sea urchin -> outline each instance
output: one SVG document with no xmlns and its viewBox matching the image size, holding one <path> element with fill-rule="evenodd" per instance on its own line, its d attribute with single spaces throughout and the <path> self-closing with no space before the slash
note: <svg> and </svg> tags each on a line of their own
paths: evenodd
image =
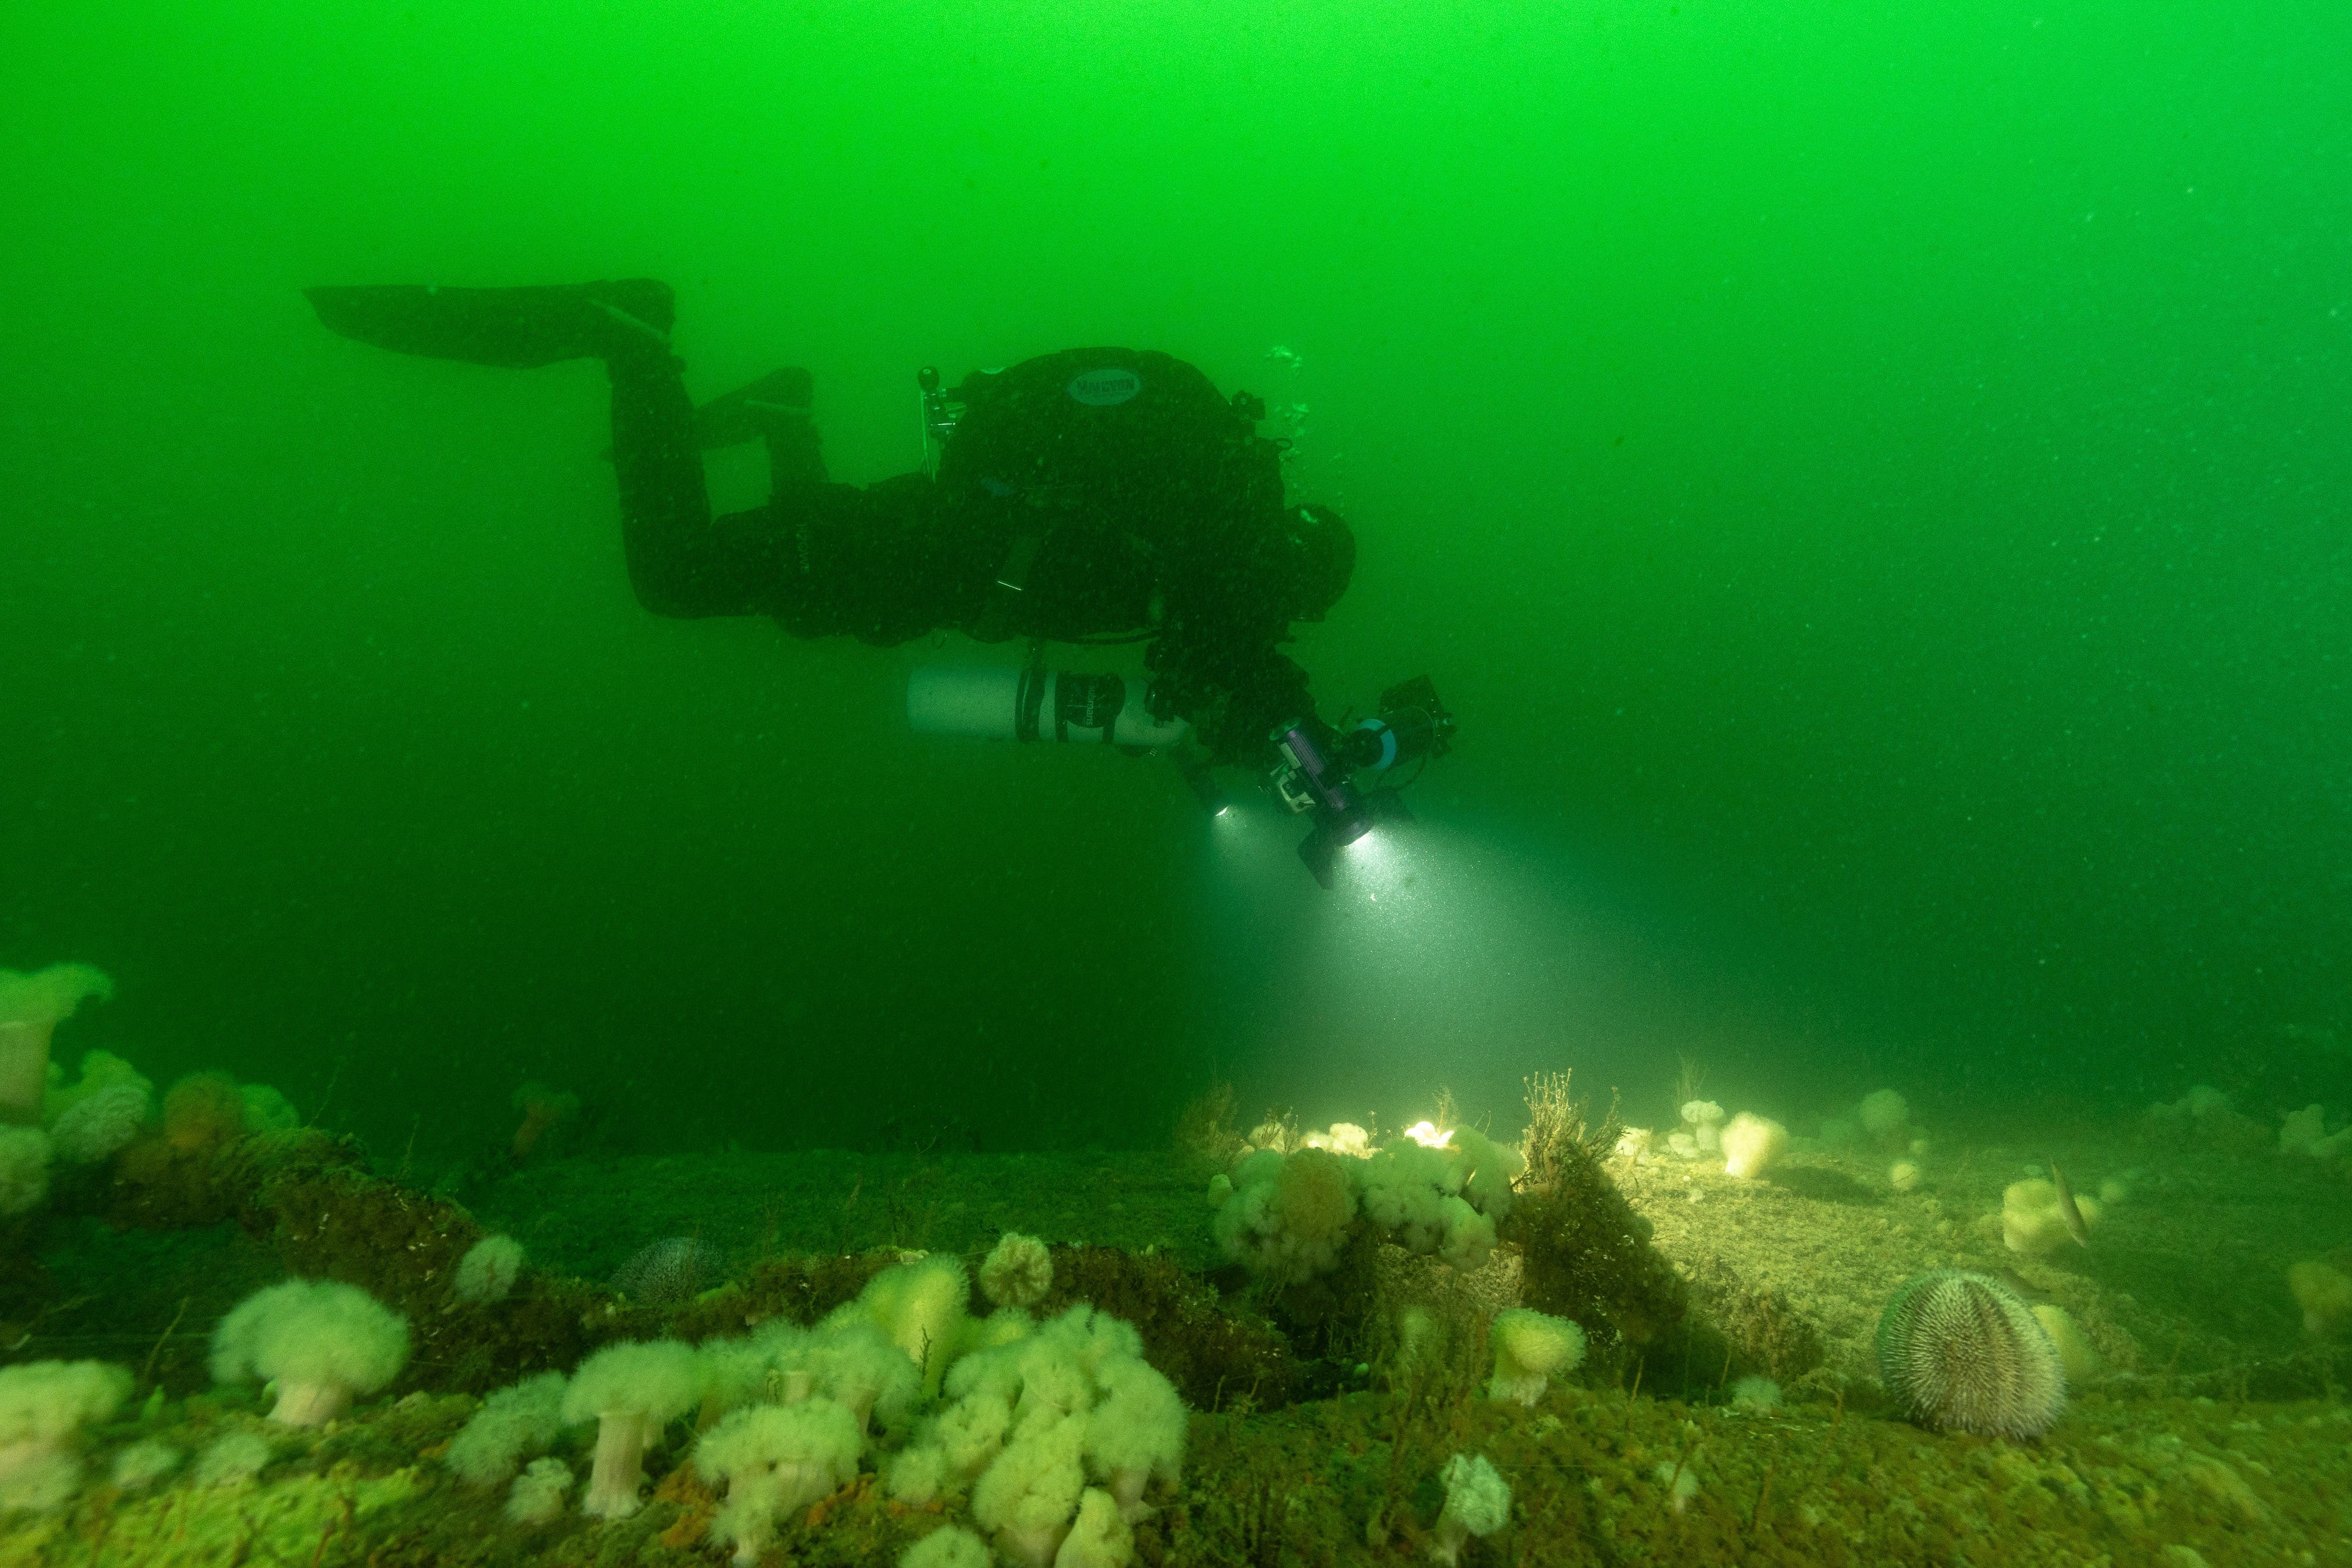
<svg viewBox="0 0 2352 1568">
<path fill-rule="evenodd" d="M 2064 1374 L 2056 1346 L 2027 1305 L 2012 1290 L 1988 1275 L 1947 1269 L 1915 1278 L 1899 1289 L 1884 1311 L 1876 1335 L 1882 1381 L 1916 1420 L 1930 1427 L 2017 1438 L 2039 1437 L 2055 1422 L 2065 1403 Z"/>
</svg>

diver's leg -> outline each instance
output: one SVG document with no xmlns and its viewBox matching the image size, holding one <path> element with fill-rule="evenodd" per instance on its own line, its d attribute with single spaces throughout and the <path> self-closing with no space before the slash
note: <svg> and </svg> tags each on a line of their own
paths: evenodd
<svg viewBox="0 0 2352 1568">
<path fill-rule="evenodd" d="M 782 591 L 770 612 L 795 637 L 849 634 L 879 646 L 901 643 L 937 629 L 967 624 L 999 549 L 974 552 L 941 503 L 937 487 L 927 476 L 913 473 L 862 487 L 834 484 L 780 491 L 765 511 L 778 520 Z"/>
<path fill-rule="evenodd" d="M 812 418 L 803 411 L 796 416 L 789 413 L 770 417 L 761 432 L 769 464 L 771 497 L 780 497 L 824 486 L 828 480 L 820 438 Z"/>
<path fill-rule="evenodd" d="M 671 288 L 656 279 L 629 279 L 581 285 L 481 289 L 411 286 L 310 288 L 305 291 L 325 326 L 344 336 L 397 351 L 479 364 L 527 369 L 590 356 L 605 360 L 612 386 L 613 449 L 630 570 L 648 607 L 681 614 L 680 585 L 692 574 L 684 562 L 710 521 L 708 494 L 679 363 L 668 350 L 675 310 Z"/>
<path fill-rule="evenodd" d="M 723 448 L 761 438 L 777 418 L 806 418 L 813 411 L 813 377 L 807 370 L 794 367 L 772 371 L 747 384 L 695 408 L 696 436 L 705 449 Z"/>
<path fill-rule="evenodd" d="M 658 614 L 685 617 L 735 612 L 714 590 L 718 586 L 709 557 L 712 520 L 706 477 L 680 363 L 664 345 L 607 355 L 606 363 L 612 392 L 613 458 L 618 491 L 625 559 L 636 595 L 646 608 Z"/>
<path fill-rule="evenodd" d="M 324 325 L 342 335 L 404 353 L 522 369 L 582 358 L 602 358 L 611 382 L 613 450 L 627 563 L 639 601 L 656 613 L 685 617 L 761 612 L 775 591 L 778 546 L 754 513 L 714 523 L 681 362 L 668 349 L 675 303 L 668 285 L 648 278 L 580 285 L 483 289 L 415 287 L 311 288 L 306 291 Z"/>
<path fill-rule="evenodd" d="M 643 606 L 656 613 L 682 618 L 771 613 L 793 572 L 794 512 L 783 504 L 713 517 L 692 405 L 682 381 L 682 365 L 663 347 L 606 356 L 613 392 L 614 456 L 623 521 L 625 553 L 635 593 Z"/>
<path fill-rule="evenodd" d="M 821 440 L 813 421 L 813 379 L 807 370 L 794 367 L 775 371 L 745 386 L 698 406 L 694 412 L 697 440 L 706 451 L 761 440 L 768 451 L 772 496 L 826 484 Z"/>
</svg>

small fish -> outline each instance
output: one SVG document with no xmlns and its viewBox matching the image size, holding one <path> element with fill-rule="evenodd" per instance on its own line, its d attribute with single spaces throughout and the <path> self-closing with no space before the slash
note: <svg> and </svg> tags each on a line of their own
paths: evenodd
<svg viewBox="0 0 2352 1568">
<path fill-rule="evenodd" d="M 2078 1207 L 2071 1187 L 2053 1159 L 2048 1164 L 2056 1191 L 2058 1210 L 2073 1239 L 2080 1246 L 2087 1249 L 2090 1244 L 2087 1226 Z"/>
<path fill-rule="evenodd" d="M 1996 1267 L 1990 1272 L 2030 1304 L 2040 1304 L 2053 1301 L 2053 1298 L 2047 1292 L 2035 1286 L 2014 1270 L 2004 1267 Z"/>
</svg>

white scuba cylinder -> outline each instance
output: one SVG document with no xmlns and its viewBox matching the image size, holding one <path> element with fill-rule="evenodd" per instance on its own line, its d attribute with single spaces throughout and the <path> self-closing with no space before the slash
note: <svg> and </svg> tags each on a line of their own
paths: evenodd
<svg viewBox="0 0 2352 1568">
<path fill-rule="evenodd" d="M 909 676 L 907 702 L 908 720 L 915 732 L 994 739 L 1080 741 L 1150 749 L 1182 741 L 1190 728 L 1182 719 L 1159 720 L 1148 711 L 1143 682 L 1117 676 L 1030 667 L 931 665 L 917 668 Z"/>
</svg>

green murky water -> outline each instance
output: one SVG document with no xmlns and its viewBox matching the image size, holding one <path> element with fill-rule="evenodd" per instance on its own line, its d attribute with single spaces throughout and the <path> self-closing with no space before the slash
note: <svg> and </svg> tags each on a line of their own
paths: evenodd
<svg viewBox="0 0 2352 1568">
<path fill-rule="evenodd" d="M 583 1172 L 812 1155 L 803 1237 L 719 1176 L 708 1215 L 730 1248 L 926 1243 L 902 1215 L 836 1217 L 873 1153 L 1158 1150 L 1185 1101 L 1218 1076 L 1308 1124 L 1426 1115 L 1442 1083 L 1473 1119 L 1516 1130 L 1522 1074 L 1564 1068 L 1664 1133 L 1679 1056 L 1866 1186 L 1882 1162 L 1812 1141 L 1869 1089 L 1898 1084 L 1939 1145 L 1925 1160 L 1963 1230 L 2027 1165 L 2087 1139 L 2107 1171 L 2187 1184 L 2290 1252 L 2352 1240 L 2341 1181 L 2259 1166 L 2284 1113 L 2352 1113 L 2351 710 L 2343 630 L 2352 622 L 2352 30 L 2329 8 L 1460 4 L 764 3 L 47 7 L 0 25 L 9 165 L 8 389 L 0 425 L 0 967 L 95 962 L 120 986 L 59 1032 L 58 1060 L 102 1046 L 162 1084 L 202 1068 L 278 1085 L 312 1124 L 362 1139 L 376 1170 L 515 1223 L 544 1202 L 570 1267 L 602 1269 L 621 1240 L 583 1231 Z M 1420 818 L 1320 892 L 1244 775 L 1247 821 L 1209 825 L 1167 759 L 909 735 L 903 691 L 918 664 L 1013 657 L 946 632 L 894 650 L 642 611 L 623 564 L 598 368 L 496 371 L 373 352 L 322 331 L 298 290 L 318 282 L 519 283 L 664 277 L 696 396 L 805 365 L 835 478 L 874 482 L 921 461 L 915 379 L 1107 342 L 1163 350 L 1270 403 L 1293 495 L 1344 512 L 1361 550 L 1349 593 L 1292 646 L 1328 718 L 1426 673 L 1462 729 L 1411 790 Z M 2211 1373 L 2299 1352 L 2270 1239 L 2228 1263 L 2247 1305 L 2190 1266 L 2210 1232 L 2143 1237 L 2137 1370 Z M 928 1245 L 1018 1222 L 1124 1247 L 1152 1227 L 985 1187 Z M 499 1185 L 525 1079 L 578 1094 L 545 1186 Z M 2136 1117 L 2207 1083 L 2257 1132 L 2134 1145 Z M 713 456 L 721 506 L 756 505 L 767 476 L 751 448 Z M 1897 1253 L 1923 1266 L 1969 1250 L 1926 1217 Z M 1056 662 L 1133 672 L 1133 651 L 1085 649 Z M 928 1166 L 928 1216 L 961 1200 Z"/>
<path fill-rule="evenodd" d="M 864 1124 L 877 1097 L 993 1117 L 1076 1092 L 1108 1140 L 1143 1140 L 1210 1059 L 1317 1113 L 1408 1102 L 1439 1064 L 1494 1097 L 1538 1043 L 1627 1084 L 1696 1046 L 1764 1096 L 1894 1068 L 1958 1096 L 2045 1088 L 2133 1101 L 2281 1053 L 2279 1027 L 2342 1022 L 2347 325 L 2344 30 L 2322 10 L 1967 10 L 1377 5 L 772 5 L 121 9 L 16 23 L 15 392 L 2 446 L 11 549 L 0 591 L 12 722 L 0 942 L 13 963 L 100 959 L 129 981 L 91 1037 L 276 1081 L 377 1137 L 478 1134 L 514 1076 L 559 1074 L 627 1103 L 631 1141 L 793 1144 Z M 1238 911 L 1165 768 L 920 743 L 905 734 L 898 687 L 923 650 L 786 644 L 765 624 L 665 624 L 635 608 L 621 573 L 594 367 L 505 374 L 363 352 L 320 332 L 294 290 L 312 281 L 541 282 L 635 272 L 675 282 L 691 384 L 706 396 L 782 361 L 811 366 L 835 476 L 875 479 L 916 463 L 915 367 L 970 368 L 1091 341 L 1161 347 L 1307 415 L 1293 489 L 1340 506 L 1362 541 L 1353 591 L 1297 648 L 1332 714 L 1425 670 L 1463 718 L 1462 745 L 1419 789 L 1424 813 L 1492 859 L 1372 959 L 1330 936 L 1344 915 L 1286 884 Z M 1348 996 L 1415 964 L 1400 1004 L 1351 1015 Z M 1360 1066 L 1357 1083 L 1298 1070 L 1302 1051 Z"/>
</svg>

